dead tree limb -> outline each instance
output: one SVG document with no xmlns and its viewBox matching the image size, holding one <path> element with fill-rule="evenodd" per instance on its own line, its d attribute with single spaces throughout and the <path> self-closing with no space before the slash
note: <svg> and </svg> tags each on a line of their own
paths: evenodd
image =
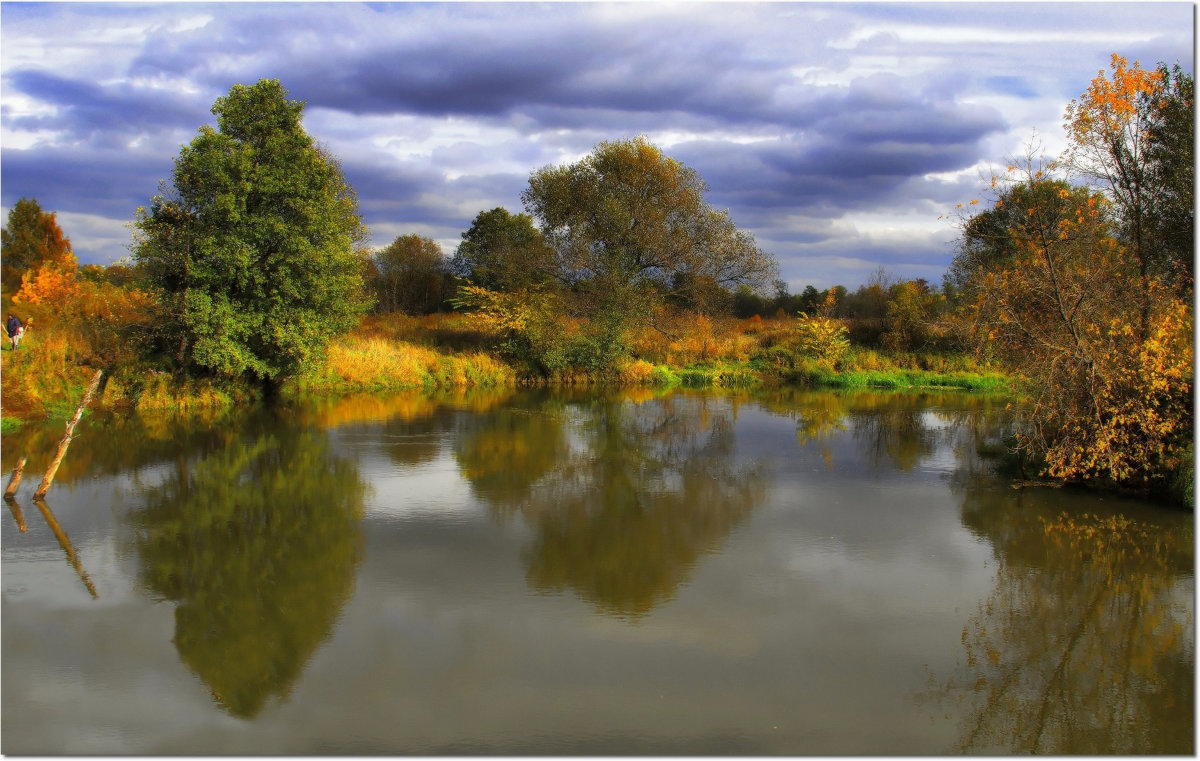
<svg viewBox="0 0 1200 761">
<path fill-rule="evenodd" d="M 81 417 L 85 408 L 99 385 L 104 370 L 98 370 L 93 378 L 72 418 L 67 422 L 64 437 L 60 440 L 56 454 L 42 481 L 34 495 L 35 501 L 43 498 L 50 487 L 57 470 L 65 455 L 71 441 L 74 428 Z"/>
<path fill-rule="evenodd" d="M 4 493 L 5 498 L 10 498 L 14 496 L 19 485 L 27 459 L 23 456 L 18 462 L 14 470 Z"/>
</svg>

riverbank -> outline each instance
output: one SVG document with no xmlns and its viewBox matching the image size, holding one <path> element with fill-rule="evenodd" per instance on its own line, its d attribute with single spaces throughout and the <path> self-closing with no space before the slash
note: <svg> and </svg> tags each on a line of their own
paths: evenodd
<svg viewBox="0 0 1200 761">
<path fill-rule="evenodd" d="M 778 385 L 822 388 L 915 390 L 936 387 L 997 394 L 1012 393 L 1013 383 L 1006 375 L 967 356 L 941 352 L 884 352 L 854 345 L 835 363 L 807 358 L 794 344 L 794 319 L 700 320 L 671 338 L 649 331 L 630 340 L 631 356 L 602 371 L 560 371 L 548 374 L 505 358 L 495 350 L 498 340 L 469 315 L 445 314 L 419 318 L 396 315 L 366 318 L 357 330 L 332 340 L 324 362 L 283 385 L 284 397 L 417 390 L 423 391 L 530 386 L 620 386 L 712 388 L 753 388 Z M 46 324 L 14 351 L 6 347 L 0 356 L 4 430 L 11 430 L 25 420 L 69 417 L 91 375 L 103 364 L 77 341 Z M 174 412 L 220 409 L 255 402 L 259 391 L 251 386 L 197 379 L 176 380 L 166 373 L 127 362 L 106 367 L 106 382 L 95 404 L 98 408 Z"/>
</svg>

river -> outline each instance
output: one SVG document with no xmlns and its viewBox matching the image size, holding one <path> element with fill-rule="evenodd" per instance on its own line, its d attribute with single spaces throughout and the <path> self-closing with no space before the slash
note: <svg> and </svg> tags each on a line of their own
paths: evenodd
<svg viewBox="0 0 1200 761">
<path fill-rule="evenodd" d="M 1016 487 L 1001 458 L 1006 403 L 977 395 L 776 391 L 752 393 L 531 391 L 329 399 L 187 421 L 100 415 L 85 417 L 43 505 L 31 497 L 62 433 L 61 422 L 6 434 L 0 456 L 6 479 L 20 456 L 29 457 L 24 482 L 2 518 L 2 751 L 9 755 L 508 754 L 586 755 L 1190 754 L 1194 752 L 1194 514 L 1131 499 L 1064 488 Z"/>
</svg>

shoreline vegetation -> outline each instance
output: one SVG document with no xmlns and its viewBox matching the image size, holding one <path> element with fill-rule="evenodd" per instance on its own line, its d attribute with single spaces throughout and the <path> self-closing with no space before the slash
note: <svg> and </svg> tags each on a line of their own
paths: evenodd
<svg viewBox="0 0 1200 761">
<path fill-rule="evenodd" d="M 917 390 L 932 389 L 1014 395 L 1014 379 L 966 355 L 941 351 L 893 353 L 851 345 L 835 362 L 807 357 L 795 330 L 796 318 L 700 320 L 698 329 L 672 340 L 660 339 L 653 349 L 650 331 L 640 337 L 640 357 L 620 360 L 603 370 L 569 369 L 546 374 L 499 355 L 496 336 L 471 315 L 442 313 L 418 318 L 397 314 L 365 317 L 358 328 L 330 342 L 325 359 L 281 386 L 281 399 L 406 391 L 437 392 L 454 390 L 531 387 L 613 387 L 745 389 L 779 386 L 843 389 Z M 135 365 L 99 367 L 80 350 L 83 336 L 71 336 L 44 317 L 17 350 L 0 351 L 4 430 L 9 431 L 31 420 L 69 418 L 92 372 L 106 369 L 104 385 L 92 407 L 114 412 L 165 413 L 212 412 L 261 400 L 261 391 L 255 384 L 192 378 L 176 379 L 169 373 Z"/>
</svg>

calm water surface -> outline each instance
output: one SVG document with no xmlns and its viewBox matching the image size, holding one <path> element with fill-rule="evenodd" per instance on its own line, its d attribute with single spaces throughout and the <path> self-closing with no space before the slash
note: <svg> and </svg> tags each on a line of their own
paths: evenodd
<svg viewBox="0 0 1200 761">
<path fill-rule="evenodd" d="M 440 398 L 405 395 L 328 401 L 196 423 L 94 417 L 82 425 L 44 505 L 30 498 L 61 432 L 61 424 L 5 436 L 0 456 L 6 477 L 22 454 L 29 458 L 25 480 L 3 516 L 2 749 L 5 754 L 693 754 L 1194 753 L 1194 516 L 1135 501 L 1055 489 L 1016 488 L 986 455 L 1003 434 L 1003 403 L 966 395 L 833 394 L 790 391 L 756 395 L 496 393 Z"/>
</svg>

